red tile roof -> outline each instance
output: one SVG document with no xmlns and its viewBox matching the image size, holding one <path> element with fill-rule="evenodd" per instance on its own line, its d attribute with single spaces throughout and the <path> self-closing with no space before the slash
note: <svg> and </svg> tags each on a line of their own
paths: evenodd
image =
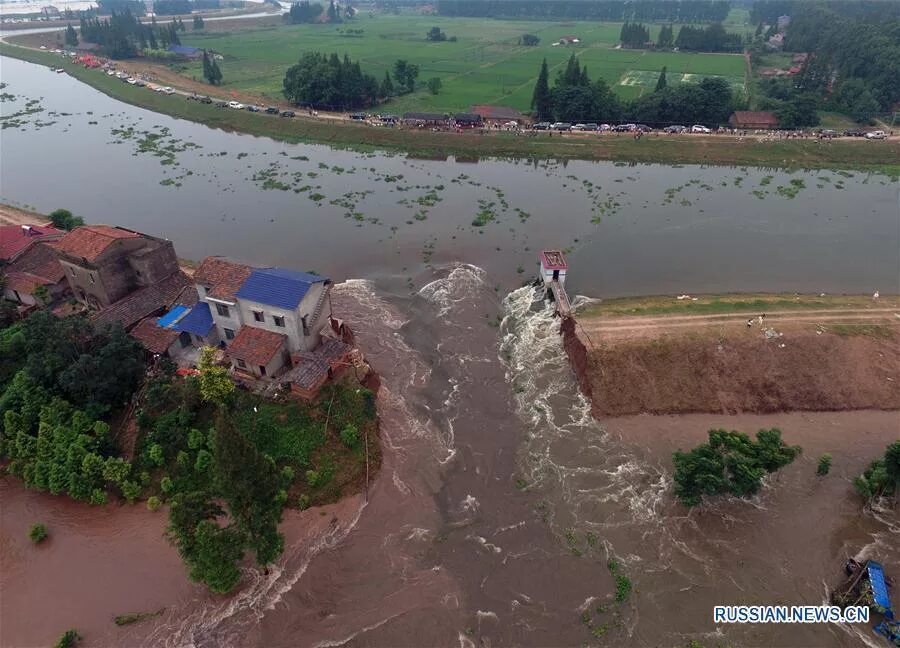
<svg viewBox="0 0 900 648">
<path fill-rule="evenodd" d="M 131 336 L 141 342 L 146 349 L 152 353 L 164 353 L 169 347 L 178 337 L 179 333 L 173 330 L 160 327 L 155 323 L 155 318 L 151 317 L 143 320 L 130 332 Z"/>
<path fill-rule="evenodd" d="M 51 247 L 52 243 L 37 243 L 18 256 L 14 262 L 6 266 L 7 284 L 10 288 L 21 293 L 32 294 L 34 289 L 40 285 L 54 285 L 64 280 L 65 276 L 62 266 L 58 262 L 56 255 Z"/>
<path fill-rule="evenodd" d="M 233 358 L 242 360 L 252 366 L 266 365 L 284 347 L 288 336 L 263 329 L 250 326 L 243 326 L 227 349 L 228 355 Z"/>
<path fill-rule="evenodd" d="M 774 127 L 778 126 L 778 118 L 773 112 L 765 111 L 735 111 L 728 122 L 733 126 L 740 126 L 744 125 L 749 126 L 758 125 L 762 125 Z"/>
<path fill-rule="evenodd" d="M 96 259 L 118 240 L 123 239 L 141 237 L 139 233 L 119 228 L 103 225 L 78 227 L 67 234 L 59 243 L 57 249 L 72 256 L 86 259 L 90 262 Z"/>
<path fill-rule="evenodd" d="M 253 269 L 247 265 L 234 262 L 221 257 L 211 256 L 205 258 L 193 275 L 194 283 L 208 287 L 208 296 L 218 299 L 234 302 L 236 293 L 244 282 L 250 275 Z"/>
<path fill-rule="evenodd" d="M 51 226 L 37 225 L 28 225 L 31 229 L 27 231 L 23 225 L 9 225 L 0 227 L 0 261 L 10 261 L 35 242 L 57 239 L 63 236 L 65 232 Z"/>
</svg>

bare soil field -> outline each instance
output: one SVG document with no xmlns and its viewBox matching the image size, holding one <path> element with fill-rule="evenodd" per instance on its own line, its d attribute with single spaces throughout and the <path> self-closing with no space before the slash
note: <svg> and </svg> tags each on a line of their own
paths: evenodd
<svg viewBox="0 0 900 648">
<path fill-rule="evenodd" d="M 829 411 L 863 409 L 885 410 L 900 409 L 900 302 L 897 298 L 829 297 L 806 298 L 793 309 L 789 298 L 769 296 L 755 299 L 769 312 L 682 314 L 691 306 L 678 304 L 668 314 L 665 299 L 624 309 L 621 304 L 593 307 L 565 326 L 566 346 L 584 392 L 591 398 L 594 416 L 603 417 L 645 413 L 662 414 L 701 413 L 764 413 L 804 410 Z M 693 303 L 696 310 L 719 310 L 708 298 L 703 304 Z M 628 311 L 655 313 L 639 316 L 627 315 Z"/>
</svg>

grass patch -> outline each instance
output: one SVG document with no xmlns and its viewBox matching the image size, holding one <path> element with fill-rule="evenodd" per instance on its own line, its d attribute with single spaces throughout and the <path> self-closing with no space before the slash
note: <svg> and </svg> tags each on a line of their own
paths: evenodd
<svg viewBox="0 0 900 648">
<path fill-rule="evenodd" d="M 161 608 L 155 612 L 139 613 L 132 613 L 117 615 L 114 619 L 114 623 L 118 626 L 124 626 L 140 622 L 161 615 L 165 608 Z"/>
<path fill-rule="evenodd" d="M 883 325 L 865 324 L 833 324 L 826 327 L 827 332 L 843 337 L 869 337 L 879 339 L 889 339 L 895 337 L 895 332 L 891 327 Z"/>
</svg>

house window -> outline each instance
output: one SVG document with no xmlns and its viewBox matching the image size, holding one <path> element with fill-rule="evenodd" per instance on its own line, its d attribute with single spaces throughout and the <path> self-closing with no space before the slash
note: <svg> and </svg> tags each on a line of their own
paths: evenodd
<svg viewBox="0 0 900 648">
<path fill-rule="evenodd" d="M 273 319 L 276 326 L 281 327 L 285 327 L 285 318 L 282 316 L 273 316 Z"/>
<path fill-rule="evenodd" d="M 266 368 L 264 365 L 260 365 L 259 368 L 261 377 L 262 376 L 266 376 Z"/>
<path fill-rule="evenodd" d="M 94 273 L 90 273 L 89 275 L 90 281 L 93 285 L 95 282 L 95 277 Z"/>
<path fill-rule="evenodd" d="M 264 317 L 264 313 L 261 311 L 253 311 L 254 320 L 258 322 L 263 322 L 265 321 Z"/>
<path fill-rule="evenodd" d="M 244 360 L 240 359 L 236 359 L 236 362 L 239 368 L 246 368 L 246 364 Z"/>
<path fill-rule="evenodd" d="M 235 332 L 231 329 L 227 328 L 224 328 L 224 330 L 225 336 L 227 340 L 233 340 L 235 336 Z"/>
<path fill-rule="evenodd" d="M 216 304 L 217 312 L 220 316 L 228 318 L 230 315 L 229 307 L 225 305 L 221 304 Z"/>
</svg>

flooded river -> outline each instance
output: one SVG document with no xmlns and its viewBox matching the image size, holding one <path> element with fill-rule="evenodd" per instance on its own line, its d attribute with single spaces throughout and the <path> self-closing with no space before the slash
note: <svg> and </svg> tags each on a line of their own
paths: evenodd
<svg viewBox="0 0 900 648">
<path fill-rule="evenodd" d="M 248 565 L 241 590 L 231 597 L 213 596 L 188 581 L 176 553 L 163 539 L 166 514 L 137 507 L 90 507 L 24 490 L 11 478 L 0 481 L 0 645 L 47 646 L 67 627 L 79 628 L 89 646 L 579 646 L 767 646 L 877 646 L 877 638 L 864 626 L 714 626 L 713 604 L 817 604 L 825 599 L 849 555 L 876 557 L 900 574 L 900 522 L 891 511 L 863 511 L 849 482 L 898 435 L 897 412 L 810 413 L 762 416 L 635 417 L 594 422 L 569 368 L 551 312 L 531 310 L 531 292 L 515 286 L 532 273 L 536 249 L 551 245 L 570 247 L 571 287 L 594 296 L 715 290 L 898 291 L 900 231 L 896 185 L 880 176 L 688 167 L 627 167 L 598 163 L 432 162 L 281 144 L 207 129 L 123 106 L 64 76 L 2 58 L 6 117 L 40 96 L 44 111 L 20 115 L 0 138 L 3 199 L 49 210 L 63 205 L 93 221 L 114 222 L 172 238 L 185 258 L 215 253 L 329 273 L 343 280 L 335 288 L 334 311 L 349 320 L 384 383 L 379 398 L 385 461 L 368 494 L 323 509 L 285 514 L 286 551 L 268 575 Z M 671 496 L 671 451 L 698 443 L 711 427 L 751 431 L 774 425 L 805 452 L 750 501 L 724 499 L 688 513 Z M 626 602 L 615 603 L 610 561 L 634 586 Z M 142 624 L 118 629 L 111 620 L 117 613 L 163 611 Z M 50 528 L 51 541 L 34 549 L 25 532 L 38 519 Z M 827 451 L 836 457 L 828 478 L 815 477 L 816 458 Z"/>
</svg>

